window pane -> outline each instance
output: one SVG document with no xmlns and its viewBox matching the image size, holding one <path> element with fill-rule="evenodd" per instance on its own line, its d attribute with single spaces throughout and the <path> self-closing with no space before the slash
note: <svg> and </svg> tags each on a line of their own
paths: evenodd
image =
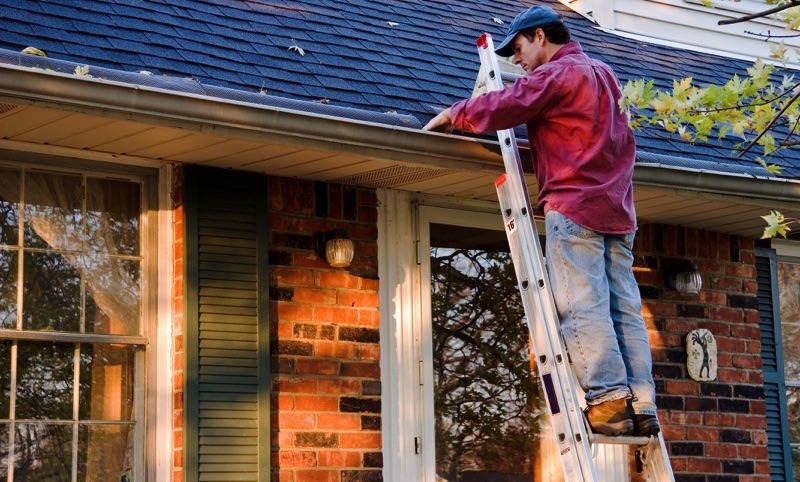
<svg viewBox="0 0 800 482">
<path fill-rule="evenodd" d="M 108 481 L 133 482 L 133 445 L 134 425 L 112 424 L 104 424 L 102 425 L 79 425 L 78 472 L 78 481 Z"/>
<path fill-rule="evenodd" d="M 513 267 L 509 253 L 472 249 L 432 248 L 431 254 L 434 373 L 434 394 L 436 437 L 436 471 L 438 477 L 450 482 L 504 474 L 504 480 L 548 480 L 536 466 L 535 457 L 543 453 L 543 440 L 539 436 L 545 411 L 539 408 L 540 400 L 537 395 L 538 381 L 531 373 L 527 331 Z M 501 242 L 505 234 L 501 231 L 496 233 Z M 432 245 L 435 239 L 432 225 Z"/>
<path fill-rule="evenodd" d="M 81 349 L 80 388 L 79 416 L 81 420 L 109 420 L 114 421 L 133 420 L 134 382 L 134 347 L 103 344 L 82 344 Z"/>
<path fill-rule="evenodd" d="M 789 380 L 800 381 L 800 264 L 785 262 L 778 262 L 778 278 L 781 326 L 784 352 L 783 356 L 784 362 L 785 378 Z"/>
<path fill-rule="evenodd" d="M 71 480 L 72 459 L 72 447 L 73 429 L 71 424 L 22 423 L 15 426 L 14 481 L 19 482 L 67 481 Z"/>
<path fill-rule="evenodd" d="M 75 176 L 36 172 L 25 174 L 25 207 L 24 214 L 25 246 L 32 247 L 76 251 L 81 249 L 81 228 L 82 183 L 80 176 Z"/>
<path fill-rule="evenodd" d="M 0 425 L 0 480 L 6 481 L 8 473 L 9 435 L 9 431 L 10 423 L 4 423 Z"/>
<path fill-rule="evenodd" d="M 16 419 L 50 419 L 71 420 L 73 403 L 73 379 L 74 369 L 73 365 L 74 345 L 61 343 L 18 342 L 16 406 Z"/>
<path fill-rule="evenodd" d="M 11 245 L 18 245 L 19 225 L 20 177 L 18 170 L 6 169 L 0 169 L 0 244 Z"/>
<path fill-rule="evenodd" d="M 139 260 L 125 260 L 103 256 L 87 256 L 83 271 L 87 285 L 86 296 L 86 332 L 92 333 L 134 335 L 139 334 L 140 304 Z"/>
<path fill-rule="evenodd" d="M 17 303 L 18 251 L 4 250 L 0 248 L 0 328 L 12 329 L 16 328 L 17 318 Z"/>
<path fill-rule="evenodd" d="M 11 365 L 11 341 L 0 341 L 0 419 L 6 419 L 10 418 L 10 391 L 11 387 L 10 383 Z M 4 434 L 0 432 L 0 440 Z"/>
<path fill-rule="evenodd" d="M 67 259 L 58 253 L 27 252 L 24 256 L 23 291 L 23 330 L 45 330 L 78 332 L 80 328 L 80 309 L 81 299 L 80 274 Z"/>
<path fill-rule="evenodd" d="M 87 235 L 89 243 L 89 249 L 112 255 L 137 255 L 139 251 L 139 237 L 140 184 L 125 181 L 98 179 L 87 179 Z"/>
</svg>

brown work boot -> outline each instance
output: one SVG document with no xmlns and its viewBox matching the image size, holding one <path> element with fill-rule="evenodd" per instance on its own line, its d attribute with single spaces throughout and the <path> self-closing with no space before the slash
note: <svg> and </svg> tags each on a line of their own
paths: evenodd
<svg viewBox="0 0 800 482">
<path fill-rule="evenodd" d="M 623 398 L 605 402 L 597 405 L 589 405 L 585 411 L 588 422 L 594 432 L 597 433 L 610 436 L 629 435 L 633 433 L 634 429 L 634 423 L 630 413 L 628 412 L 626 399 Z"/>
<path fill-rule="evenodd" d="M 634 435 L 641 436 L 650 436 L 657 435 L 660 431 L 660 425 L 657 416 L 644 414 L 634 414 L 633 417 L 635 428 Z"/>
</svg>

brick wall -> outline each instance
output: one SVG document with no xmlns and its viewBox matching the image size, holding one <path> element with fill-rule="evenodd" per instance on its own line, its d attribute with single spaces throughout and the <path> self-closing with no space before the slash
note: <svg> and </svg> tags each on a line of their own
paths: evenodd
<svg viewBox="0 0 800 482">
<path fill-rule="evenodd" d="M 276 177 L 271 179 L 270 234 L 270 325 L 273 380 L 271 410 L 273 480 L 290 482 L 319 481 L 346 482 L 382 480 L 380 372 L 377 260 L 377 200 L 374 190 Z M 332 268 L 316 250 L 314 233 L 335 229 L 347 229 L 355 245 L 355 259 L 349 268 Z"/>
<path fill-rule="evenodd" d="M 380 371 L 377 260 L 377 200 L 374 190 L 276 177 L 270 178 L 270 320 L 272 368 L 272 479 L 287 482 L 318 481 L 344 482 L 382 480 Z M 642 225 L 637 237 L 635 273 L 642 293 L 644 317 L 650 331 L 659 413 L 677 482 L 765 482 L 770 480 L 766 439 L 766 422 L 757 310 L 754 241 L 718 233 L 658 225 Z M 176 172 L 174 294 L 174 444 L 174 482 L 182 482 L 183 252 L 181 190 L 182 172 Z M 712 331 L 718 346 L 718 380 L 698 383 L 689 377 L 686 366 L 686 334 L 697 327 Z M 336 228 L 348 230 L 357 248 L 352 266 L 334 270 L 317 252 L 314 234 Z M 694 260 L 703 277 L 703 289 L 698 295 L 682 295 L 666 287 L 662 268 L 678 260 Z"/>
<path fill-rule="evenodd" d="M 766 436 L 766 413 L 761 366 L 754 241 L 712 232 L 658 225 L 645 225 L 640 228 L 634 248 L 636 257 L 635 272 L 643 296 L 643 311 L 650 333 L 659 412 L 676 482 L 766 482 L 770 480 Z M 718 350 L 718 375 L 715 381 L 699 382 L 689 377 L 686 365 L 686 337 L 688 332 L 698 328 L 706 328 L 715 336 Z M 662 268 L 681 260 L 694 260 L 703 279 L 703 288 L 698 295 L 682 295 L 666 286 Z"/>
</svg>

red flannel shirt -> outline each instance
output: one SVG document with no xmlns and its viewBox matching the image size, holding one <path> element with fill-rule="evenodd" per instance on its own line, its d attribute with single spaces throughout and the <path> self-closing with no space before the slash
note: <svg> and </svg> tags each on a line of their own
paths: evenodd
<svg viewBox="0 0 800 482">
<path fill-rule="evenodd" d="M 451 109 L 453 126 L 460 130 L 480 133 L 511 128 L 524 123 L 527 127 L 534 167 L 539 187 L 538 203 L 545 213 L 553 208 L 587 229 L 606 234 L 622 234 L 636 231 L 636 218 L 633 200 L 632 177 L 636 146 L 626 113 L 621 113 L 617 103 L 621 95 L 618 79 L 609 66 L 585 55 L 577 42 L 572 41 L 560 48 L 550 60 L 516 81 L 513 86 L 456 103 Z"/>
</svg>

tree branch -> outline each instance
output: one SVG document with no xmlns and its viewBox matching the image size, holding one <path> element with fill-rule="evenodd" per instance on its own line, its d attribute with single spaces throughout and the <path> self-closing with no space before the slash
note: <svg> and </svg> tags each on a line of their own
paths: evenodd
<svg viewBox="0 0 800 482">
<path fill-rule="evenodd" d="M 765 133 L 769 131 L 786 111 L 800 98 L 800 90 L 798 90 L 792 97 L 784 106 L 774 117 L 764 129 L 759 133 L 757 137 L 750 142 L 738 156 L 740 158 L 752 148 Z"/>
<path fill-rule="evenodd" d="M 749 14 L 738 18 L 721 20 L 718 23 L 718 25 L 728 25 L 738 23 L 740 23 L 774 14 L 792 7 L 800 5 L 800 0 L 794 0 L 786 4 L 780 5 L 764 11 L 752 14 Z"/>
</svg>

